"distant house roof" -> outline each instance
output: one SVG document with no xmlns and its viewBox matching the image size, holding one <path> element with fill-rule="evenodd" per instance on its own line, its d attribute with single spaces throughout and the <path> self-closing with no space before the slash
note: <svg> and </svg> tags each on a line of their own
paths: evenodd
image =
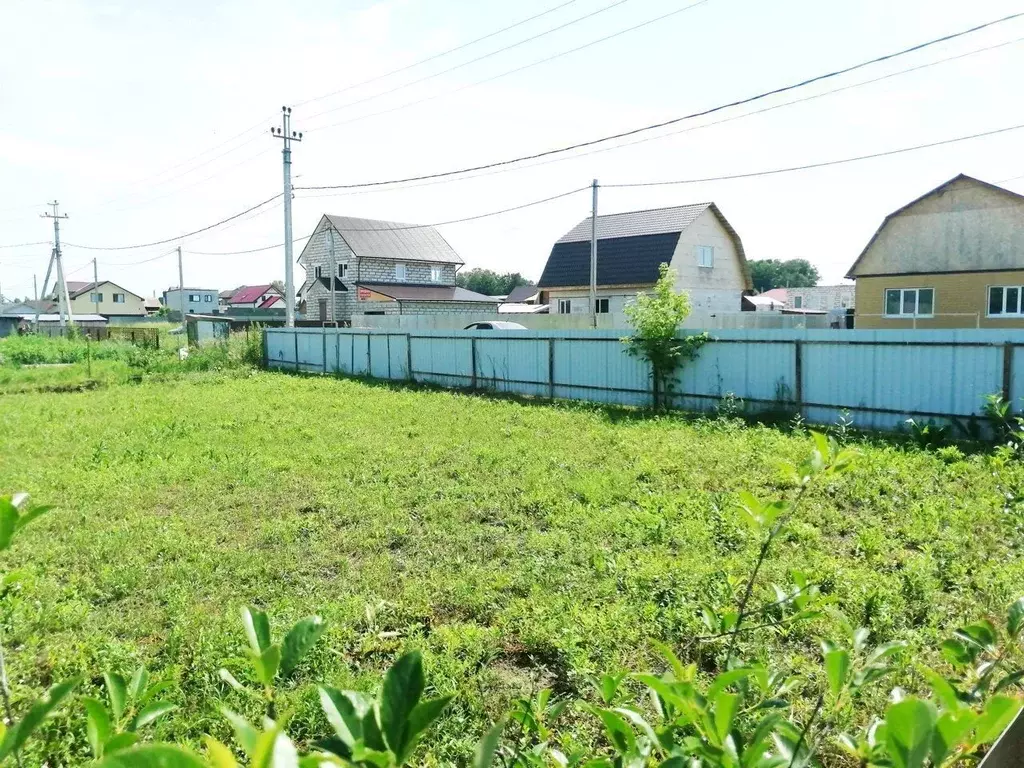
<svg viewBox="0 0 1024 768">
<path fill-rule="evenodd" d="M 230 299 L 235 294 L 245 286 L 239 286 L 238 288 L 225 290 L 218 293 L 218 299 Z"/>
<path fill-rule="evenodd" d="M 278 294 L 271 284 L 263 284 L 265 285 L 247 286 L 243 286 L 236 290 L 228 300 L 228 304 L 249 304 L 260 300 L 263 295 L 269 293 Z"/>
<path fill-rule="evenodd" d="M 752 296 L 744 296 L 742 300 L 756 307 L 760 306 L 772 308 L 783 308 L 786 302 L 764 294 Z"/>
<path fill-rule="evenodd" d="M 67 291 L 72 294 L 80 293 L 84 289 L 92 285 L 92 282 L 80 281 L 66 281 Z"/>
<path fill-rule="evenodd" d="M 357 257 L 455 264 L 460 265 L 464 263 L 462 259 L 433 226 L 330 215 L 324 215 L 329 223 L 342 237 Z"/>
<path fill-rule="evenodd" d="M 505 302 L 510 303 L 522 303 L 534 297 L 538 294 L 539 290 L 537 286 L 533 284 L 529 284 L 515 287 L 505 298 Z"/>
<path fill-rule="evenodd" d="M 144 299 L 144 305 L 147 310 L 159 310 L 162 305 L 161 301 L 156 297 L 151 297 Z"/>
<path fill-rule="evenodd" d="M 390 283 L 357 283 L 358 287 L 375 292 L 396 300 L 476 302 L 485 302 L 497 304 L 497 300 L 485 295 L 477 293 L 455 286 L 421 285 Z"/>
<path fill-rule="evenodd" d="M 758 295 L 767 296 L 784 303 L 788 301 L 788 289 L 784 288 L 775 288 L 763 292 Z"/>
<path fill-rule="evenodd" d="M 108 284 L 125 292 L 132 295 L 141 300 L 143 297 L 130 291 L 111 281 L 105 280 L 98 283 L 70 281 L 66 283 L 70 297 L 73 299 L 85 293 Z"/>
<path fill-rule="evenodd" d="M 256 308 L 261 309 L 268 309 L 278 307 L 279 302 L 283 305 L 284 301 L 282 297 L 275 295 L 270 297 Z"/>
<path fill-rule="evenodd" d="M 752 284 L 743 246 L 739 236 L 713 202 L 597 216 L 597 285 L 646 285 L 655 283 L 659 276 L 659 268 L 662 263 L 671 263 L 681 233 L 697 220 L 704 212 L 710 210 L 733 240 L 747 288 Z M 538 285 L 542 288 L 580 286 L 589 285 L 591 220 L 588 216 L 555 243 Z"/>
</svg>

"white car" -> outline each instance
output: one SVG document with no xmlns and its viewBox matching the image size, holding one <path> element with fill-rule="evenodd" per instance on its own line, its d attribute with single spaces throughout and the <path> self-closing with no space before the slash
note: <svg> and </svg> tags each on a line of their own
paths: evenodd
<svg viewBox="0 0 1024 768">
<path fill-rule="evenodd" d="M 466 326 L 464 330 L 527 330 L 526 326 L 510 321 L 482 321 L 472 323 Z"/>
</svg>

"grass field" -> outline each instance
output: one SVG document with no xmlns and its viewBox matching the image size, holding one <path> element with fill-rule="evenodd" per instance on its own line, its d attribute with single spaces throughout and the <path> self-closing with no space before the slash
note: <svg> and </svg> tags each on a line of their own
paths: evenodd
<svg viewBox="0 0 1024 768">
<path fill-rule="evenodd" d="M 245 678 L 239 607 L 249 603 L 269 610 L 278 630 L 301 616 L 319 612 L 330 629 L 287 692 L 283 709 L 294 713 L 289 730 L 301 741 L 327 733 L 312 681 L 372 689 L 400 649 L 423 649 L 431 689 L 458 697 L 427 742 L 433 761 L 465 761 L 485 727 L 515 698 L 542 684 L 565 694 L 587 695 L 586 675 L 619 667 L 644 671 L 657 663 L 652 641 L 668 642 L 708 669 L 719 646 L 689 642 L 706 631 L 698 618 L 701 603 L 729 604 L 731 582 L 748 574 L 758 546 L 734 512 L 737 491 L 750 490 L 768 499 L 785 493 L 776 463 L 804 457 L 808 437 L 732 421 L 694 421 L 585 406 L 552 406 L 282 374 L 192 374 L 186 378 L 76 392 L 0 396 L 0 487 L 58 506 L 17 541 L 4 568 L 23 568 L 25 577 L 2 604 L 15 693 L 22 700 L 58 678 L 86 673 L 86 688 L 98 690 L 100 670 L 146 663 L 154 674 L 174 681 L 169 696 L 182 706 L 157 729 L 157 736 L 195 741 L 205 732 L 228 738 L 217 701 L 255 715 L 255 709 L 216 677 L 221 665 Z M 872 629 L 874 641 L 903 639 L 931 650 L 958 622 L 988 613 L 999 616 L 1024 590 L 1020 511 L 1005 496 L 1024 486 L 1020 465 L 997 468 L 988 456 L 862 440 L 859 469 L 812 490 L 767 568 L 769 579 L 783 584 L 791 567 L 805 570 L 821 583 L 825 601 Z M 807 625 L 749 635 L 742 652 L 811 675 L 819 668 L 818 640 L 836 627 L 826 615 Z M 79 762 L 87 755 L 83 714 L 73 708 L 49 725 L 29 764 Z M 920 684 L 909 672 L 881 689 Z M 765 588 L 756 601 L 769 603 L 775 596 Z"/>
</svg>

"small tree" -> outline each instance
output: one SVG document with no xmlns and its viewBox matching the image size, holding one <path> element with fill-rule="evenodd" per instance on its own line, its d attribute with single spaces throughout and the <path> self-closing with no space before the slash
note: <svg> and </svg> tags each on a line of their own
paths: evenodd
<svg viewBox="0 0 1024 768">
<path fill-rule="evenodd" d="M 639 293 L 634 303 L 625 307 L 625 314 L 635 331 L 634 335 L 622 339 L 629 355 L 646 360 L 650 363 L 655 406 L 668 405 L 674 374 L 684 361 L 694 359 L 700 348 L 709 339 L 706 333 L 684 337 L 678 337 L 678 330 L 690 313 L 690 302 L 687 294 L 674 291 L 676 272 L 663 263 L 659 270 L 659 278 L 651 294 Z"/>
</svg>

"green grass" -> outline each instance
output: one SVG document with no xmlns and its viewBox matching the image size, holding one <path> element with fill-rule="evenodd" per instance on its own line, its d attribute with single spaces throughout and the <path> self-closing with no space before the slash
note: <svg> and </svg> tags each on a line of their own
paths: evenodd
<svg viewBox="0 0 1024 768">
<path fill-rule="evenodd" d="M 767 499 L 786 494 L 776 463 L 804 457 L 807 437 L 730 421 L 693 421 L 584 406 L 554 406 L 282 374 L 212 373 L 77 393 L 12 395 L 0 398 L 0 489 L 30 491 L 35 501 L 58 506 L 20 537 L 3 567 L 24 569 L 25 579 L 3 601 L 5 637 L 18 706 L 51 681 L 86 674 L 85 690 L 99 690 L 99 672 L 147 663 L 154 674 L 174 681 L 169 695 L 182 707 L 158 726 L 156 736 L 196 742 L 203 733 L 229 738 L 217 701 L 254 715 L 257 711 L 216 677 L 221 665 L 247 680 L 239 607 L 250 603 L 270 611 L 276 631 L 305 614 L 320 613 L 330 624 L 324 639 L 286 689 L 282 710 L 292 713 L 290 731 L 300 742 L 328 733 L 312 682 L 374 689 L 383 671 L 403 649 L 423 649 L 431 690 L 457 699 L 426 742 L 430 762 L 464 761 L 484 729 L 515 698 L 542 684 L 586 696 L 586 675 L 622 667 L 642 671 L 658 665 L 654 641 L 668 642 L 711 671 L 721 645 L 695 644 L 701 603 L 729 604 L 728 578 L 747 575 L 759 546 L 733 511 L 737 492 L 748 489 Z M 1018 512 L 1004 510 L 1006 490 L 1024 487 L 1024 473 L 1018 465 L 994 469 L 989 457 L 865 441 L 860 468 L 812 490 L 766 568 L 766 580 L 784 583 L 790 568 L 804 569 L 822 584 L 823 600 L 871 628 L 875 642 L 904 638 L 936 664 L 934 648 L 958 622 L 989 614 L 999 617 L 1024 588 Z M 744 655 L 817 676 L 820 638 L 836 631 L 836 620 L 826 615 L 810 624 L 748 636 L 741 645 Z M 48 725 L 28 764 L 80 762 L 87 753 L 83 713 L 74 707 Z M 890 685 L 920 686 L 910 669 L 878 687 L 879 708 Z M 570 716 L 567 725 L 585 742 L 594 734 Z M 770 589 L 758 589 L 755 603 L 772 602 Z"/>
</svg>

